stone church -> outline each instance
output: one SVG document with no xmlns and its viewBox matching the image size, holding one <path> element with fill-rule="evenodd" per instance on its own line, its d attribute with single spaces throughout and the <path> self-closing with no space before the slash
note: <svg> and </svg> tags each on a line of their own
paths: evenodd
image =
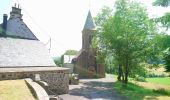
<svg viewBox="0 0 170 100">
<path fill-rule="evenodd" d="M 0 80 L 13 79 L 17 79 L 30 78 L 34 79 L 36 74 L 38 74 L 39 75 L 41 80 L 48 83 L 49 84 L 49 88 L 51 91 L 55 91 L 56 94 L 68 93 L 69 85 L 69 70 L 65 68 L 57 67 L 44 44 L 40 41 L 38 39 L 28 27 L 24 22 L 22 18 L 21 10 L 19 7 L 13 6 L 12 11 L 11 10 L 9 20 L 7 14 L 4 14 L 3 18 L 3 22 L 0 26 Z"/>
<path fill-rule="evenodd" d="M 75 69 L 75 73 L 79 74 L 80 77 L 87 78 L 104 77 L 105 77 L 105 73 L 104 66 L 101 66 L 97 64 L 96 57 L 96 50 L 94 50 L 91 46 L 93 35 L 96 30 L 96 26 L 93 20 L 90 10 L 89 10 L 86 20 L 82 33 L 82 48 L 79 53 L 75 59 L 75 65 L 76 63 Z"/>
</svg>

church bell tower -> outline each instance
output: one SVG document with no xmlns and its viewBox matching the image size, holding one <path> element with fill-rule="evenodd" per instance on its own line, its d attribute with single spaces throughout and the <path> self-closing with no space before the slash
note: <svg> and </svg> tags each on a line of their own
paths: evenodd
<svg viewBox="0 0 170 100">
<path fill-rule="evenodd" d="M 95 30 L 95 24 L 92 17 L 90 10 L 89 9 L 88 15 L 86 19 L 86 20 L 82 33 L 82 49 L 85 50 L 83 49 L 87 50 L 91 48 L 90 47 L 92 40 L 92 35 L 94 34 Z"/>
</svg>

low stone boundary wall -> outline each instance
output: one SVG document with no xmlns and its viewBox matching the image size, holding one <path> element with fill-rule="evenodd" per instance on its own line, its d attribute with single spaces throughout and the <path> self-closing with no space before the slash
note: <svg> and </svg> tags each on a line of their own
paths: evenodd
<svg viewBox="0 0 170 100">
<path fill-rule="evenodd" d="M 40 75 L 40 79 L 45 82 L 47 82 L 49 85 L 49 89 L 56 93 L 57 94 L 63 94 L 68 93 L 69 87 L 69 69 L 65 68 L 55 67 L 27 67 L 23 68 L 0 68 L 0 80 L 18 79 L 29 78 L 34 79 L 36 74 L 39 74 Z"/>
<path fill-rule="evenodd" d="M 34 92 L 38 100 L 49 100 L 49 97 L 45 90 L 37 83 L 35 82 L 33 82 L 33 80 L 29 78 L 26 78 L 25 81 L 27 83 L 28 87 L 30 87 Z"/>
</svg>

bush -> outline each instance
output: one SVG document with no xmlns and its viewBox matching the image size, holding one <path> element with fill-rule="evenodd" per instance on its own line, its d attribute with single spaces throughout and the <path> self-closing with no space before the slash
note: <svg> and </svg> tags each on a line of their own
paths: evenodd
<svg viewBox="0 0 170 100">
<path fill-rule="evenodd" d="M 146 77 L 146 76 L 148 72 L 146 69 L 140 66 L 137 66 L 131 70 L 129 74 L 130 77 L 135 78 L 136 76 L 136 75 L 144 77 Z"/>
<path fill-rule="evenodd" d="M 76 85 L 80 82 L 79 81 L 78 74 L 69 74 L 69 84 Z"/>
<path fill-rule="evenodd" d="M 163 73 L 164 74 L 157 74 L 151 73 L 147 75 L 148 78 L 161 77 L 166 77 L 168 76 Z"/>
<path fill-rule="evenodd" d="M 69 80 L 74 80 L 75 79 L 75 75 L 73 74 L 69 74 Z"/>
<path fill-rule="evenodd" d="M 162 88 L 158 89 L 155 90 L 154 88 L 153 92 L 158 93 L 164 95 L 170 95 L 170 91 L 168 91 Z"/>
<path fill-rule="evenodd" d="M 135 76 L 135 81 L 144 82 L 146 82 L 146 79 L 145 78 L 141 76 L 137 76 L 136 78 Z"/>
<path fill-rule="evenodd" d="M 168 76 L 164 74 L 160 74 L 159 77 L 166 77 Z"/>
</svg>

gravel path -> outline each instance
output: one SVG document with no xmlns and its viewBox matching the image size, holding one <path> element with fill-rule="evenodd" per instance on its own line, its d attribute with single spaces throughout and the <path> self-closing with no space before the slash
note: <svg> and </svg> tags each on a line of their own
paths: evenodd
<svg viewBox="0 0 170 100">
<path fill-rule="evenodd" d="M 116 94 L 116 90 L 115 92 L 112 87 L 113 87 L 114 81 L 113 77 L 111 75 L 107 75 L 106 78 L 94 79 L 80 79 L 80 81 L 79 85 L 70 85 L 69 88 L 69 94 L 60 95 L 59 97 L 64 99 L 62 100 L 128 100 L 123 97 L 121 97 L 117 92 Z"/>
</svg>

